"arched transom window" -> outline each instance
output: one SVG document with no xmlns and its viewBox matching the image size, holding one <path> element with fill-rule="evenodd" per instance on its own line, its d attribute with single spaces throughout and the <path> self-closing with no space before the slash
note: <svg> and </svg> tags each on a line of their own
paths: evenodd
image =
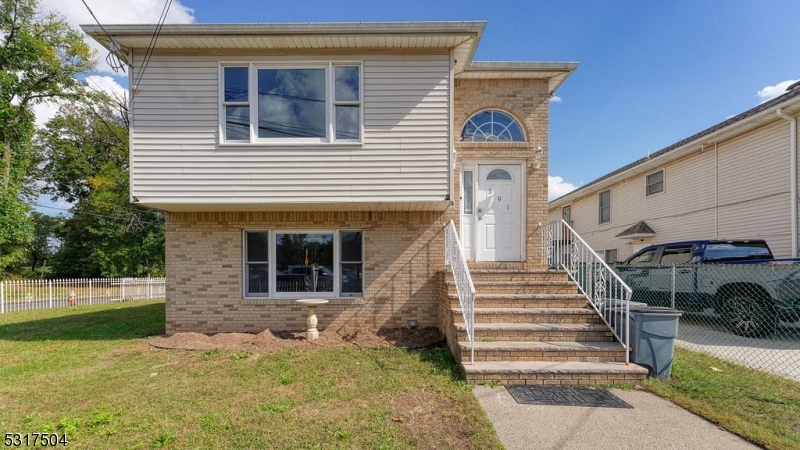
<svg viewBox="0 0 800 450">
<path fill-rule="evenodd" d="M 522 142 L 526 140 L 521 125 L 509 114 L 499 110 L 493 109 L 478 112 L 469 118 L 462 129 L 461 136 L 462 141 L 473 142 Z"/>
</svg>

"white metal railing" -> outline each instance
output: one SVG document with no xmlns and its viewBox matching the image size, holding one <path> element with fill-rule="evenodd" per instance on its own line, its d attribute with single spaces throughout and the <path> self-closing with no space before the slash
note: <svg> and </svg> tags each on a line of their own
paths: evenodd
<svg viewBox="0 0 800 450">
<path fill-rule="evenodd" d="M 144 300 L 165 298 L 165 278 L 94 278 L 88 279 L 28 280 L 0 281 L 0 313 L 44 309 L 71 306 L 99 304 L 128 300 Z"/>
<path fill-rule="evenodd" d="M 474 363 L 474 307 L 476 292 L 461 245 L 456 228 L 452 220 L 445 225 L 445 263 L 450 265 L 457 291 L 470 347 L 470 363 Z"/>
<path fill-rule="evenodd" d="M 625 363 L 629 363 L 629 315 L 632 290 L 576 232 L 570 225 L 563 220 L 547 223 L 543 235 L 543 257 L 547 265 L 554 268 L 563 268 L 577 284 L 580 290 L 587 298 L 590 304 L 600 315 L 603 320 L 610 328 L 614 335 L 625 348 Z"/>
</svg>

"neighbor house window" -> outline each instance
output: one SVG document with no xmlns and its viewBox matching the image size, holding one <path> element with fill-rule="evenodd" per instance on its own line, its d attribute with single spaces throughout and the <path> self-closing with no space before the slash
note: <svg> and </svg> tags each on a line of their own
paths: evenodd
<svg viewBox="0 0 800 450">
<path fill-rule="evenodd" d="M 320 297 L 357 296 L 363 293 L 363 249 L 362 240 L 363 232 L 359 230 L 342 230 L 334 231 L 294 232 L 272 231 L 245 231 L 245 242 L 244 255 L 245 267 L 244 294 L 245 298 L 255 298 L 274 297 L 280 298 L 304 296 Z"/>
<path fill-rule="evenodd" d="M 299 66 L 269 65 L 223 65 L 221 69 L 222 100 L 221 125 L 224 142 L 240 142 L 263 143 L 272 142 L 297 143 L 358 142 L 361 138 L 361 66 L 356 64 L 320 63 Z"/>
<path fill-rule="evenodd" d="M 618 258 L 617 253 L 617 249 L 608 249 L 603 252 L 603 258 L 606 263 L 612 263 L 617 262 Z"/>
<path fill-rule="evenodd" d="M 525 140 L 523 129 L 519 122 L 506 112 L 494 109 L 489 109 L 474 114 L 468 119 L 462 129 L 461 136 L 461 141 L 478 142 L 524 142 Z"/>
<path fill-rule="evenodd" d="M 610 221 L 611 203 L 611 194 L 609 189 L 605 191 L 600 193 L 599 196 L 599 223 L 605 223 Z"/>
<path fill-rule="evenodd" d="M 653 173 L 646 176 L 646 196 L 662 192 L 664 191 L 664 169 Z"/>
<path fill-rule="evenodd" d="M 572 225 L 571 218 L 571 206 L 566 206 L 562 208 L 562 218 L 567 224 Z"/>
</svg>

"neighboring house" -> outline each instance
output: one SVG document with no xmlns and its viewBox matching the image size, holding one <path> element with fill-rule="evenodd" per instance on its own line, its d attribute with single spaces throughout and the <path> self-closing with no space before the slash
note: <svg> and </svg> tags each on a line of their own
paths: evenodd
<svg viewBox="0 0 800 450">
<path fill-rule="evenodd" d="M 798 255 L 797 182 L 797 119 L 800 112 L 800 83 L 796 83 L 780 96 L 601 177 L 549 203 L 549 221 L 565 218 L 589 245 L 608 261 L 623 260 L 640 248 L 653 243 L 702 239 L 765 239 L 777 257 L 793 257 Z"/>
<path fill-rule="evenodd" d="M 167 334 L 183 331 L 212 332 L 305 328 L 305 312 L 294 300 L 313 296 L 331 300 L 318 310 L 320 326 L 406 326 L 412 319 L 422 326 L 439 326 L 444 264 L 444 227 L 451 219 L 459 228 L 467 258 L 476 262 L 513 264 L 518 269 L 542 269 L 541 225 L 547 218 L 548 100 L 578 64 L 545 62 L 477 62 L 472 60 L 485 26 L 484 22 L 237 24 L 164 25 L 149 53 L 155 25 L 82 26 L 85 31 L 107 48 L 115 50 L 130 66 L 131 202 L 166 211 Z"/>
</svg>

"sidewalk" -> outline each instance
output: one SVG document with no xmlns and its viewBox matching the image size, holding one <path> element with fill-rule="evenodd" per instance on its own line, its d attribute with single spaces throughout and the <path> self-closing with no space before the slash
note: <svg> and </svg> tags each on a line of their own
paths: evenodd
<svg viewBox="0 0 800 450">
<path fill-rule="evenodd" d="M 473 392 L 491 420 L 500 440 L 507 450 L 550 449 L 676 449 L 731 450 L 760 448 L 675 405 L 648 392 L 635 390 L 631 391 L 611 390 L 612 393 L 631 405 L 634 409 L 594 407 L 523 405 L 517 403 L 504 387 L 490 388 L 483 386 L 476 386 Z"/>
</svg>

